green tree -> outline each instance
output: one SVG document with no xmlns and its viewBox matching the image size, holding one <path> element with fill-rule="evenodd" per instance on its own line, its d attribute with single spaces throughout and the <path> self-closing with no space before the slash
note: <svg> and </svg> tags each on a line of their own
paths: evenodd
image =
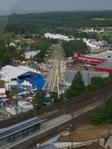
<svg viewBox="0 0 112 149">
<path fill-rule="evenodd" d="M 55 43 L 56 43 L 56 41 L 48 39 L 42 38 L 40 38 L 37 45 L 36 44 L 36 48 L 40 50 L 40 52 L 41 53 L 37 54 L 36 58 L 37 62 L 43 62 L 46 52 L 51 45 Z"/>
<path fill-rule="evenodd" d="M 45 96 L 45 92 L 43 91 L 39 91 L 35 97 L 33 98 L 32 103 L 34 108 L 42 108 Z"/>
<path fill-rule="evenodd" d="M 65 98 L 65 100 L 71 99 L 71 98 L 75 97 L 75 91 L 71 88 L 70 88 L 66 90 L 64 94 Z"/>
<path fill-rule="evenodd" d="M 91 80 L 91 82 L 89 86 L 88 87 L 89 90 L 97 90 L 104 86 L 104 79 L 100 77 L 93 77 Z"/>
<path fill-rule="evenodd" d="M 88 49 L 85 43 L 81 40 L 75 40 L 73 41 L 68 41 L 70 42 L 63 41 L 62 44 L 64 50 L 67 57 L 72 56 L 74 52 L 78 52 L 84 54 L 88 53 Z"/>
<path fill-rule="evenodd" d="M 106 103 L 105 107 L 104 108 L 106 120 L 106 122 L 111 123 L 112 123 L 112 97 L 110 98 L 109 99 Z"/>
<path fill-rule="evenodd" d="M 65 96 L 66 98 L 70 98 L 81 95 L 85 90 L 84 82 L 82 76 L 80 72 L 77 72 L 77 73 L 74 78 L 74 80 L 73 80 L 71 85 L 70 88 L 65 91 Z"/>
<path fill-rule="evenodd" d="M 97 108 L 93 114 L 92 113 L 91 119 L 91 123 L 95 125 L 97 125 L 103 123 L 112 123 L 112 97 L 110 98 L 109 98 L 105 105 L 103 105 L 105 106 L 101 108 Z"/>
<path fill-rule="evenodd" d="M 103 123 L 105 120 L 105 115 L 103 109 L 99 108 L 97 108 L 95 112 L 93 114 L 91 118 L 91 120 L 92 124 L 97 125 Z"/>
<path fill-rule="evenodd" d="M 91 81 L 90 85 L 87 86 L 87 90 L 90 91 L 98 90 L 99 89 L 112 83 L 112 75 L 108 76 L 110 77 L 105 78 L 97 77 L 93 77 L 91 80 Z"/>
<path fill-rule="evenodd" d="M 78 74 L 75 75 L 73 82 L 72 80 L 71 89 L 72 87 L 75 91 L 76 90 L 80 92 L 84 91 L 85 88 L 83 79 L 81 74 L 80 71 L 76 73 Z"/>
</svg>

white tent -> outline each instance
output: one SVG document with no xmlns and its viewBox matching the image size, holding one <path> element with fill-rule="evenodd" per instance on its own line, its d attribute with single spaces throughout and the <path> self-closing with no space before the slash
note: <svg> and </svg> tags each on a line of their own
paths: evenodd
<svg viewBox="0 0 112 149">
<path fill-rule="evenodd" d="M 13 79 L 19 78 L 17 77 L 23 74 L 28 72 L 28 70 L 22 69 L 19 68 L 14 66 L 9 65 L 5 65 L 7 66 L 2 67 L 1 71 L 4 77 L 4 80 L 7 81 L 11 81 Z"/>
<path fill-rule="evenodd" d="M 29 83 L 31 82 L 25 80 L 21 85 L 24 86 L 31 86 L 33 85 Z"/>
<path fill-rule="evenodd" d="M 16 79 L 20 76 L 28 72 L 33 72 L 34 73 L 41 74 L 40 71 L 35 71 L 37 70 L 29 67 L 23 66 L 14 67 L 16 66 L 7 65 L 3 67 L 2 68 L 0 71 L 0 75 L 1 73 L 4 79 L 4 81 L 8 81 L 9 83 L 12 79 Z"/>
</svg>

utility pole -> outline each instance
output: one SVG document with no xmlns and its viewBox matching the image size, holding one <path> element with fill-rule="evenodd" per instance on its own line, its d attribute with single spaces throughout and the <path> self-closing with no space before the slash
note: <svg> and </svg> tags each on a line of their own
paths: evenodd
<svg viewBox="0 0 112 149">
<path fill-rule="evenodd" d="M 74 136 L 73 133 L 74 128 L 73 127 L 73 120 L 74 116 L 73 105 L 72 105 L 71 118 L 71 122 L 70 129 L 71 135 L 70 133 L 71 137 L 71 149 L 73 149 Z"/>
<path fill-rule="evenodd" d="M 87 85 L 89 85 L 89 78 L 90 80 L 89 76 L 89 72 L 87 72 Z"/>
</svg>

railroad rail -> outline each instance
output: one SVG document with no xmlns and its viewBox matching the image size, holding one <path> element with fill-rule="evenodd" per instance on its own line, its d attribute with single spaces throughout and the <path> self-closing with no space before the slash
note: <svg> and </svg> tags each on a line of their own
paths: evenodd
<svg viewBox="0 0 112 149">
<path fill-rule="evenodd" d="M 87 121 L 90 115 L 94 109 L 94 108 L 99 106 L 100 104 L 101 106 L 101 102 L 98 102 L 94 104 L 90 104 L 89 106 L 86 106 L 74 112 L 74 116 L 72 117 L 73 116 L 69 114 L 65 114 L 59 117 L 53 119 L 45 123 L 43 123 L 43 125 L 40 130 L 41 131 L 38 131 L 33 134 L 32 135 L 25 138 L 21 140 L 17 140 L 19 141 L 12 143 L 14 144 L 10 144 L 5 148 L 8 149 L 21 149 L 21 148 L 23 149 L 28 148 L 30 149 L 32 146 L 33 145 L 37 143 L 43 142 L 48 140 L 48 136 L 51 137 L 49 136 L 54 136 L 58 133 L 63 131 L 61 130 L 65 130 L 65 129 L 70 127 L 73 122 L 75 122 L 75 126 L 77 129 L 77 125 L 78 126 L 84 122 Z"/>
<path fill-rule="evenodd" d="M 108 98 L 112 96 L 112 85 L 105 87 L 97 91 L 87 93 L 79 97 L 76 97 L 72 99 L 69 101 L 64 102 L 56 104 L 43 108 L 41 111 L 37 112 L 31 111 L 24 114 L 19 115 L 15 117 L 10 118 L 12 119 L 5 120 L 0 122 L 0 128 L 8 127 L 8 126 L 18 123 L 22 121 L 30 118 L 36 116 L 42 116 L 44 118 L 49 119 L 47 120 L 54 118 L 52 117 L 57 117 L 57 116 L 62 114 L 63 113 L 69 113 L 73 110 L 76 110 L 87 105 L 101 100 L 103 102 L 107 101 Z"/>
<path fill-rule="evenodd" d="M 75 125 L 76 127 L 80 124 L 86 121 L 89 117 L 91 113 L 95 108 L 94 106 L 92 109 L 89 109 L 89 108 L 89 106 L 94 104 L 97 103 L 101 103 L 97 105 L 100 106 L 104 104 L 108 99 L 108 98 L 112 96 L 112 90 L 111 92 L 112 86 L 109 87 L 106 87 L 102 89 L 98 92 L 98 91 L 90 93 L 87 94 L 80 97 L 75 98 L 75 100 L 72 100 L 68 102 L 61 103 L 56 105 L 53 105 L 54 107 L 53 111 L 57 109 L 57 112 L 55 114 L 59 111 L 58 110 L 59 110 L 62 116 L 65 113 L 70 115 L 73 111 L 74 112 L 79 115 L 78 116 L 74 118 L 74 117 L 66 122 L 53 128 L 42 135 L 38 135 L 34 137 L 31 137 L 30 135 L 30 140 L 31 141 L 27 140 L 25 142 L 15 145 L 16 146 L 11 148 L 13 149 L 17 148 L 19 149 L 20 146 L 20 149 L 22 144 L 22 149 L 26 148 L 27 146 L 31 146 L 38 142 L 42 142 L 47 139 L 49 138 L 45 137 L 49 135 L 50 136 L 54 136 L 56 135 L 55 132 L 62 131 L 62 129 L 65 129 L 70 126 L 71 122 L 75 120 Z M 90 110 L 89 111 L 85 111 L 84 109 L 84 112 L 82 111 L 85 107 Z M 52 111 L 52 108 L 51 109 L 47 111 L 49 112 Z M 80 108 L 82 113 L 80 115 Z"/>
</svg>

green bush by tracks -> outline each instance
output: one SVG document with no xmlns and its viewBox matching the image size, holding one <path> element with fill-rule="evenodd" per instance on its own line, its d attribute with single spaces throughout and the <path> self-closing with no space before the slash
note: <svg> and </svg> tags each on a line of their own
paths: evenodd
<svg viewBox="0 0 112 149">
<path fill-rule="evenodd" d="M 95 112 L 92 114 L 91 121 L 92 124 L 97 125 L 104 123 L 107 123 L 112 124 L 112 97 L 110 98 L 109 99 L 106 103 L 104 107 L 100 108 L 97 108 Z"/>
</svg>

